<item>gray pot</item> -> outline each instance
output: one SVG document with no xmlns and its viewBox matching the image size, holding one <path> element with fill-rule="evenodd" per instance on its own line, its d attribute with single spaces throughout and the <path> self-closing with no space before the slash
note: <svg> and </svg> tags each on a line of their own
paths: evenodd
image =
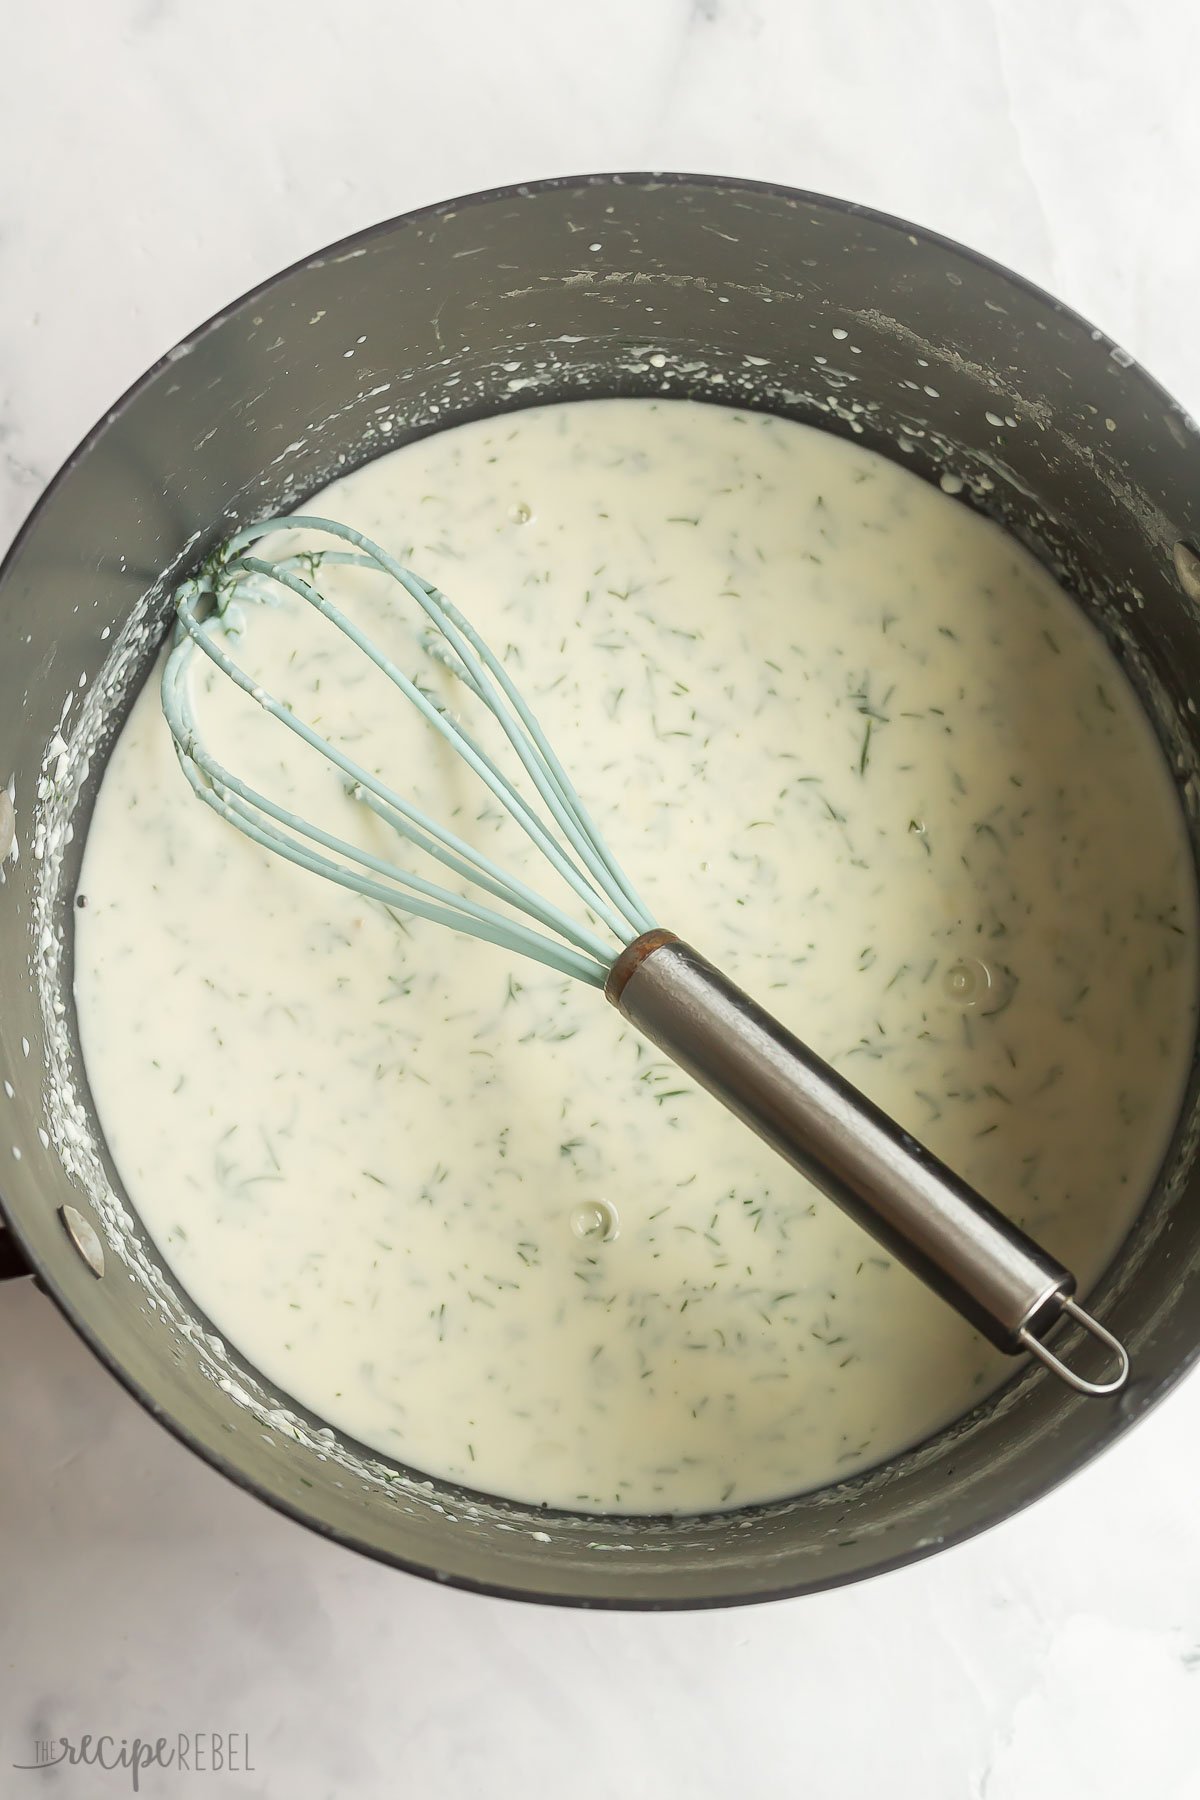
<svg viewBox="0 0 1200 1800">
<path fill-rule="evenodd" d="M 956 1428 L 846 1485 L 736 1514 L 676 1520 L 586 1518 L 495 1501 L 387 1464 L 274 1393 L 217 1338 L 148 1244 L 106 1153 L 79 1057 L 71 985 L 71 897 L 102 758 L 152 657 L 172 582 L 233 526 L 292 504 L 352 464 L 442 424 L 571 395 L 686 395 L 775 410 L 858 439 L 934 480 L 947 471 L 966 480 L 963 498 L 1000 519 L 1064 580 L 1102 627 L 1140 692 L 1178 776 L 1194 834 L 1199 723 L 1186 702 L 1200 662 L 1200 559 L 1200 441 L 1195 424 L 1116 345 L 1018 278 L 933 235 L 839 202 L 756 184 L 690 177 L 599 176 L 470 197 L 390 222 L 288 270 L 203 327 L 146 375 L 99 424 L 50 485 L 0 572 L 0 786 L 13 777 L 18 859 L 5 861 L 0 901 L 0 1171 L 10 1264 L 22 1257 L 86 1341 L 151 1412 L 209 1462 L 284 1512 L 381 1560 L 452 1583 L 526 1598 L 610 1606 L 700 1606 L 794 1594 L 861 1578 L 972 1534 L 1044 1493 L 1112 1441 L 1175 1383 L 1200 1350 L 1200 1202 L 1195 1075 L 1164 1172 L 1092 1304 L 1131 1349 L 1135 1378 L 1119 1400 L 1083 1400 L 1031 1368 Z"/>
</svg>

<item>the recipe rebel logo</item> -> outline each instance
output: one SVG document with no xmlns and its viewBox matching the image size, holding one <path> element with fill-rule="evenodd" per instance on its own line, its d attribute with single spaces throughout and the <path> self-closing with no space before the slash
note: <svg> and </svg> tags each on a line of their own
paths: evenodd
<svg viewBox="0 0 1200 1800">
<path fill-rule="evenodd" d="M 133 1793 L 141 1792 L 141 1775 L 150 1770 L 169 1770 L 191 1774 L 255 1774 L 248 1733 L 203 1731 L 158 1737 L 152 1740 L 86 1733 L 74 1738 L 63 1736 L 35 1739 L 33 1760 L 12 1763 L 14 1770 L 33 1773 L 67 1767 L 80 1767 L 125 1776 Z"/>
</svg>

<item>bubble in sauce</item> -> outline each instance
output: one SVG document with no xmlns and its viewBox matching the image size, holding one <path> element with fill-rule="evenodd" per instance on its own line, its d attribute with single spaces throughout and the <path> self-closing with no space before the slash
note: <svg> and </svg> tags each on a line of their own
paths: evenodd
<svg viewBox="0 0 1200 1800">
<path fill-rule="evenodd" d="M 605 1199 L 580 1204 L 574 1208 L 571 1214 L 571 1228 L 576 1237 L 586 1241 L 597 1242 L 610 1242 L 618 1235 L 619 1223 L 615 1207 Z"/>
<path fill-rule="evenodd" d="M 1011 1002 L 1016 986 L 1016 979 L 1011 970 L 1000 964 L 991 965 L 976 956 L 961 956 L 948 966 L 942 977 L 942 987 L 946 997 L 964 1009 L 989 1014 L 1003 1010 Z"/>
</svg>

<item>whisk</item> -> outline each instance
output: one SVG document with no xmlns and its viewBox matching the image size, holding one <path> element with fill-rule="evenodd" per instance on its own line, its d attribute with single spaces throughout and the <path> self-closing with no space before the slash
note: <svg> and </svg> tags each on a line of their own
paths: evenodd
<svg viewBox="0 0 1200 1800">
<path fill-rule="evenodd" d="M 1072 1388 L 1089 1395 L 1111 1394 L 1125 1383 L 1130 1362 L 1121 1342 L 1076 1303 L 1074 1276 L 672 931 L 659 926 L 620 867 L 531 711 L 497 656 L 447 597 L 361 533 L 340 523 L 304 514 L 267 519 L 238 531 L 175 593 L 177 628 L 162 676 L 162 704 L 182 768 L 196 796 L 257 845 L 390 909 L 432 920 L 599 988 L 628 1020 L 1005 1353 L 1031 1353 Z M 592 922 L 585 924 L 426 813 L 323 736 L 240 668 L 227 651 L 235 601 L 263 598 L 272 582 L 291 592 L 348 637 L 478 777 L 579 901 Z M 467 895 L 370 852 L 281 807 L 219 762 L 203 742 L 192 704 L 188 671 L 197 649 L 273 718 L 339 770 L 350 793 L 403 839 L 469 886 Z M 426 617 L 425 650 L 447 665 L 496 723 L 537 798 L 527 796 L 449 710 L 396 665 L 316 584 L 323 563 L 369 569 L 394 579 Z M 1068 1365 L 1042 1340 L 1064 1318 L 1085 1329 L 1112 1354 L 1117 1372 L 1092 1381 Z M 278 531 L 319 533 L 343 546 L 270 560 L 252 553 L 256 542 Z"/>
</svg>

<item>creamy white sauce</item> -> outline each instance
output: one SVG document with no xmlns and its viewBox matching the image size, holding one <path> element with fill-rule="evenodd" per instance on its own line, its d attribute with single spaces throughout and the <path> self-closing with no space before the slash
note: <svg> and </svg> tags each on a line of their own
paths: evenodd
<svg viewBox="0 0 1200 1800">
<path fill-rule="evenodd" d="M 445 589 L 505 658 L 621 861 L 661 922 L 682 933 L 1090 1283 L 1110 1258 L 1151 1184 L 1176 1115 L 1194 1030 L 1196 906 L 1188 847 L 1168 773 L 1138 704 L 1097 632 L 1007 536 L 888 462 L 806 427 L 694 404 L 612 401 L 547 408 L 454 429 L 383 458 L 334 485 L 311 508 L 362 528 Z M 254 848 L 192 798 L 175 763 L 153 679 L 139 698 L 106 773 L 84 859 L 75 964 L 83 1048 L 100 1117 L 132 1202 L 194 1300 L 269 1380 L 342 1429 L 414 1468 L 522 1499 L 588 1510 L 670 1511 L 741 1505 L 839 1479 L 920 1439 L 978 1402 L 1012 1367 L 642 1040 L 591 990 L 420 921 L 407 924 Z M 326 624 L 294 602 L 248 609 L 237 657 L 265 685 L 436 814 L 561 900 L 553 877 L 429 730 Z M 202 675 L 196 705 L 218 753 L 282 802 L 376 846 L 386 838 L 325 765 L 219 678 Z M 422 651 L 410 603 L 382 578 L 325 567 L 322 587 L 474 725 L 469 695 Z"/>
</svg>

